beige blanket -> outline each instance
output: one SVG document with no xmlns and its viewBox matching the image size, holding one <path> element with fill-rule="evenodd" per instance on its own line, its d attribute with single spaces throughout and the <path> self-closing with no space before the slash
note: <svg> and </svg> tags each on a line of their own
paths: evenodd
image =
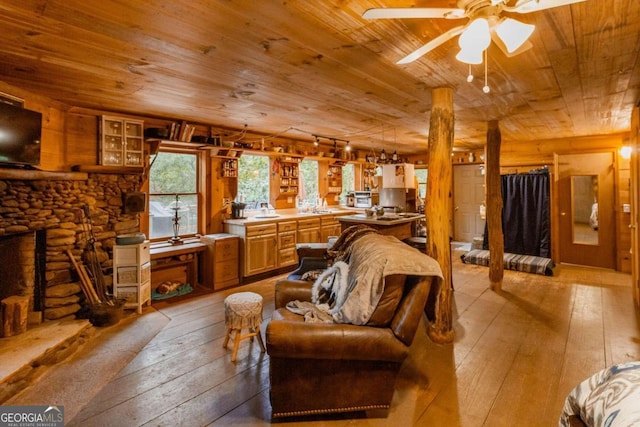
<svg viewBox="0 0 640 427">
<path fill-rule="evenodd" d="M 368 234 L 360 237 L 350 245 L 342 259 L 349 264 L 345 283 L 344 279 L 345 267 L 335 268 L 320 276 L 314 284 L 314 295 L 319 295 L 318 289 L 325 288 L 330 298 L 321 300 L 315 297 L 314 304 L 305 304 L 298 302 L 291 303 L 286 307 L 292 311 L 304 314 L 307 321 L 329 321 L 328 314 L 334 323 L 347 323 L 365 326 L 373 313 L 384 291 L 384 278 L 389 275 L 400 274 L 419 276 L 434 276 L 443 279 L 439 264 L 432 258 L 392 236 L 386 236 L 378 234 Z"/>
</svg>

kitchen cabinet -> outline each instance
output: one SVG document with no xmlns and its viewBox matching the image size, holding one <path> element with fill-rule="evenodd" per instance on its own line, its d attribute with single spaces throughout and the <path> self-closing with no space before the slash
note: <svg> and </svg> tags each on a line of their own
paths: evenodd
<svg viewBox="0 0 640 427">
<path fill-rule="evenodd" d="M 143 121 L 103 115 L 100 122 L 100 164 L 104 166 L 113 166 L 140 167 L 144 166 L 144 150 Z"/>
<path fill-rule="evenodd" d="M 239 284 L 239 254 L 240 240 L 238 236 L 225 233 L 203 235 L 200 240 L 207 245 L 207 256 L 204 263 L 201 264 L 203 271 L 203 281 L 206 286 L 211 286 L 215 291 Z"/>
<path fill-rule="evenodd" d="M 302 158 L 290 157 L 285 157 L 274 160 L 279 163 L 278 171 L 279 181 L 279 191 L 281 195 L 297 195 L 299 187 L 299 164 Z"/>
<path fill-rule="evenodd" d="M 341 225 L 338 220 L 337 216 L 332 215 L 328 216 L 323 216 L 321 219 L 320 238 L 319 242 L 323 243 L 328 242 L 328 238 L 331 236 L 339 236 L 341 233 Z"/>
<path fill-rule="evenodd" d="M 245 226 L 244 265 L 244 277 L 249 276 L 275 269 L 277 265 L 277 224 L 272 224 Z"/>
<path fill-rule="evenodd" d="M 320 228 L 321 222 L 320 217 L 316 217 L 312 218 L 308 218 L 300 219 L 297 222 L 297 243 L 313 243 L 320 242 L 321 235 L 320 232 Z"/>
<path fill-rule="evenodd" d="M 150 251 L 149 240 L 142 243 L 130 245 L 113 245 L 113 291 L 115 297 L 125 299 L 125 308 L 135 308 L 139 314 L 142 312 L 142 307 L 146 302 L 148 306 L 151 300 Z"/>
<path fill-rule="evenodd" d="M 327 192 L 334 194 L 338 194 L 342 193 L 342 164 L 334 164 L 329 166 L 327 177 L 328 183 Z"/>
<path fill-rule="evenodd" d="M 278 267 L 284 267 L 297 264 L 296 248 L 297 234 L 297 221 L 283 221 L 277 223 L 278 231 Z"/>
<path fill-rule="evenodd" d="M 221 160 L 221 176 L 225 177 L 238 178 L 238 159 L 234 158 L 225 158 Z"/>
</svg>

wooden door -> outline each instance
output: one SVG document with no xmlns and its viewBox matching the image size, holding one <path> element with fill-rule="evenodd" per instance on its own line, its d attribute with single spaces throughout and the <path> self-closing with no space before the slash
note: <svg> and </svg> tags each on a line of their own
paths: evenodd
<svg viewBox="0 0 640 427">
<path fill-rule="evenodd" d="M 453 167 L 454 171 L 454 240 L 464 242 L 472 242 L 474 237 L 480 236 L 484 235 L 485 221 L 480 214 L 480 207 L 484 202 L 485 195 L 484 176 L 479 165 L 457 165 Z"/>
<path fill-rule="evenodd" d="M 603 153 L 596 153 L 561 155 L 557 157 L 557 166 L 556 183 L 558 207 L 559 249 L 559 258 L 560 262 L 612 269 L 616 268 L 616 255 L 614 209 L 614 159 L 612 151 Z"/>
</svg>

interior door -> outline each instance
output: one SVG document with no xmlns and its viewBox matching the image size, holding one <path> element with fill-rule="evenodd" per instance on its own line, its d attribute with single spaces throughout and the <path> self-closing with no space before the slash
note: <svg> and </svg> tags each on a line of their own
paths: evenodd
<svg viewBox="0 0 640 427">
<path fill-rule="evenodd" d="M 484 179 L 480 166 L 476 165 L 454 165 L 454 240 L 464 242 L 472 242 L 474 237 L 484 235 L 485 220 L 480 216 L 480 207 L 483 203 L 485 198 Z"/>
<path fill-rule="evenodd" d="M 612 269 L 616 267 L 615 257 L 616 253 L 614 211 L 614 152 L 599 153 L 575 154 L 558 156 L 557 165 L 557 188 L 559 236 L 559 258 L 560 262 Z"/>
</svg>

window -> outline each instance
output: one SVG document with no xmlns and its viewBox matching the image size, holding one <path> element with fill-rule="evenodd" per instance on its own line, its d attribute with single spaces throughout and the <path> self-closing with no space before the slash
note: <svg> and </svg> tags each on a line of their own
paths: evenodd
<svg viewBox="0 0 640 427">
<path fill-rule="evenodd" d="M 198 158 L 198 154 L 160 151 L 154 161 L 150 170 L 149 193 L 149 235 L 150 239 L 173 237 L 175 232 L 180 236 L 195 235 L 198 231 Z M 174 232 L 174 217 L 179 217 L 179 227 Z"/>
<path fill-rule="evenodd" d="M 424 200 L 426 197 L 426 187 L 428 171 L 425 167 L 420 169 L 415 169 L 415 176 L 417 180 L 418 185 L 417 194 L 420 199 Z"/>
<path fill-rule="evenodd" d="M 349 192 L 355 190 L 355 178 L 354 180 L 355 172 L 355 167 L 353 163 L 349 163 L 342 168 L 342 194 L 345 195 Z"/>
<path fill-rule="evenodd" d="M 301 206 L 305 202 L 309 205 L 315 206 L 316 204 L 319 190 L 318 183 L 318 162 L 313 160 L 304 160 L 299 164 L 300 176 L 300 189 L 298 195 L 298 199 Z"/>
<path fill-rule="evenodd" d="M 261 155 L 244 154 L 239 158 L 238 165 L 238 192 L 237 197 L 243 201 L 246 205 L 245 210 L 260 209 L 260 203 L 268 203 L 270 194 L 269 187 L 269 157 Z"/>
</svg>

